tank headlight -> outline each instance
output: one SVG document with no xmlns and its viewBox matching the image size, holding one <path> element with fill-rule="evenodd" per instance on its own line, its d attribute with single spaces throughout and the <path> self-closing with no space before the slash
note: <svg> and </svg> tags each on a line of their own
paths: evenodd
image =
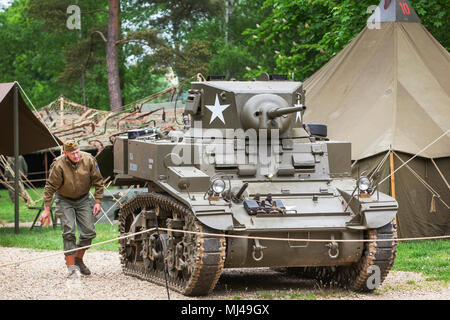
<svg viewBox="0 0 450 320">
<path fill-rule="evenodd" d="M 361 176 L 358 181 L 358 186 L 361 191 L 366 191 L 370 188 L 371 184 L 371 183 L 368 177 L 362 176 Z"/>
<path fill-rule="evenodd" d="M 221 194 L 225 189 L 225 181 L 222 179 L 215 179 L 212 183 L 211 187 L 215 194 Z"/>
</svg>

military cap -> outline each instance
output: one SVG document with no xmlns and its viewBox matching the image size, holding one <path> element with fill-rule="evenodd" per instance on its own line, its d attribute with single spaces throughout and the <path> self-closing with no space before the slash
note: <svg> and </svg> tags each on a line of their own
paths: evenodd
<svg viewBox="0 0 450 320">
<path fill-rule="evenodd" d="M 79 147 L 78 143 L 73 139 L 69 139 L 64 142 L 64 151 L 67 152 L 71 152 L 77 150 Z"/>
</svg>

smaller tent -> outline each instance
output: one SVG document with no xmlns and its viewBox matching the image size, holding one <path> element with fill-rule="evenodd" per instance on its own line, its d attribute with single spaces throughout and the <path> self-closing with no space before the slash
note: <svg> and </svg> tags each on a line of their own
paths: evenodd
<svg viewBox="0 0 450 320">
<path fill-rule="evenodd" d="M 19 124 L 19 155 L 31 153 L 40 150 L 57 146 L 60 141 L 56 142 L 52 135 L 42 122 L 38 119 L 28 107 L 22 97 L 18 92 Z M 0 83 L 0 143 L 0 154 L 7 156 L 14 156 L 14 90 L 15 82 L 10 83 Z"/>
<path fill-rule="evenodd" d="M 16 81 L 12 83 L 0 83 L 0 115 L 0 154 L 7 156 L 15 156 L 16 163 L 14 176 L 15 178 L 14 184 L 15 194 L 15 234 L 19 233 L 19 197 L 17 191 L 19 187 L 19 171 L 17 163 L 18 159 L 18 155 L 22 155 L 40 150 L 57 146 L 61 142 L 54 138 L 50 132 L 40 120 L 36 118 L 32 111 L 28 108 L 19 91 L 19 85 Z"/>
</svg>

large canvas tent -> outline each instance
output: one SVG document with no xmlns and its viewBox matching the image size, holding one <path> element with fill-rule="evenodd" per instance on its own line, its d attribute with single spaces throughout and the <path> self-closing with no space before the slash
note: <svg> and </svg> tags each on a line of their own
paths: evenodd
<svg viewBox="0 0 450 320">
<path fill-rule="evenodd" d="M 364 29 L 350 44 L 305 82 L 308 110 L 306 121 L 328 124 L 329 139 L 352 141 L 352 156 L 354 173 L 366 171 L 371 172 L 380 164 L 381 168 L 379 181 L 384 180 L 379 190 L 395 196 L 399 202 L 398 223 L 400 236 L 430 236 L 450 234 L 450 193 L 448 184 L 450 168 L 450 55 L 424 27 L 410 3 L 406 0 L 394 1 L 382 0 Z M 382 179 L 394 172 L 393 179 Z M 413 157 L 405 166 L 404 163 Z"/>
</svg>

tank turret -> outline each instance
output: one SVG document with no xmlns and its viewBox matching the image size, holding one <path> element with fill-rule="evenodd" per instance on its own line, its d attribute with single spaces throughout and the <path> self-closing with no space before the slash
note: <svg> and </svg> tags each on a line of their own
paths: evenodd
<svg viewBox="0 0 450 320">
<path fill-rule="evenodd" d="M 305 110 L 304 101 L 304 94 L 301 82 L 287 81 L 256 81 L 252 82 L 230 81 L 212 81 L 208 82 L 198 82 L 192 83 L 192 88 L 189 92 L 185 109 L 185 113 L 190 115 L 193 123 L 201 121 L 202 129 L 216 128 L 220 129 L 225 128 L 249 130 L 265 130 L 269 131 L 273 129 L 278 130 L 280 135 L 289 136 L 290 128 L 302 128 L 302 117 Z"/>
</svg>

